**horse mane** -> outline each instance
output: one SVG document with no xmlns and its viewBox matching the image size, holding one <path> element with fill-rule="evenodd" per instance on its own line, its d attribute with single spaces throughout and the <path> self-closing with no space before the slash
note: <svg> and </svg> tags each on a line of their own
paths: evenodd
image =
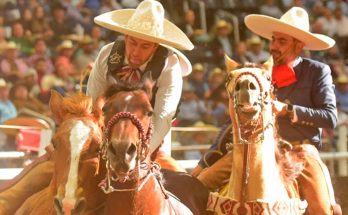
<svg viewBox="0 0 348 215">
<path fill-rule="evenodd" d="M 286 142 L 284 143 L 291 144 L 283 140 L 278 137 L 276 137 L 276 152 L 275 154 L 276 158 L 280 171 L 281 178 L 284 183 L 284 185 L 287 185 L 295 181 L 295 180 L 300 174 L 304 168 L 304 162 L 305 162 L 303 153 L 296 152 L 292 150 L 282 148 L 282 146 L 281 142 Z"/>
<path fill-rule="evenodd" d="M 78 117 L 85 116 L 91 116 L 93 109 L 93 105 L 92 98 L 83 94 L 84 93 L 77 93 L 67 97 L 65 97 L 63 98 L 62 107 L 66 113 L 67 113 L 74 116 L 80 116 Z"/>
</svg>

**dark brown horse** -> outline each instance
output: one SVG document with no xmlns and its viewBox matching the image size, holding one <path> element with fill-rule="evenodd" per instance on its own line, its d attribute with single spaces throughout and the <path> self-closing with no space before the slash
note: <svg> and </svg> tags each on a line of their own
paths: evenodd
<svg viewBox="0 0 348 215">
<path fill-rule="evenodd" d="M 15 214 L 63 214 L 68 215 L 72 214 L 76 215 L 81 214 L 101 214 L 104 200 L 105 194 L 98 189 L 98 185 L 102 178 L 98 176 L 99 158 L 99 151 L 102 140 L 102 134 L 103 118 L 101 108 L 98 103 L 92 108 L 92 98 L 81 94 L 77 94 L 70 97 L 63 97 L 53 90 L 50 102 L 50 108 L 56 119 L 60 124 L 55 133 L 52 140 L 55 149 L 53 153 L 54 169 L 54 173 L 50 185 L 46 188 L 27 199 Z"/>
<path fill-rule="evenodd" d="M 162 180 L 162 174 L 158 165 L 150 160 L 150 156 L 148 152 L 149 145 L 152 129 L 152 117 L 153 109 L 150 102 L 151 92 L 138 86 L 120 86 L 122 87 L 109 89 L 106 95 L 106 103 L 103 109 L 105 117 L 104 143 L 102 151 L 103 157 L 106 161 L 107 174 L 101 186 L 107 194 L 105 209 L 105 214 L 149 214 L 153 215 L 170 214 L 193 214 L 190 210 L 169 192 L 164 188 Z M 190 181 L 185 184 L 176 187 L 178 192 L 185 189 L 196 193 L 197 189 L 206 190 L 201 184 L 193 185 L 199 181 L 185 174 L 177 173 L 174 177 L 178 178 L 177 182 L 184 181 Z M 205 210 L 205 202 L 203 201 L 201 210 Z M 166 172 L 166 176 L 174 174 Z M 191 195 L 186 192 L 185 196 Z M 205 214 L 198 212 L 194 214 Z M 173 187 L 173 183 L 168 183 Z M 209 192 L 205 192 L 206 197 Z"/>
</svg>

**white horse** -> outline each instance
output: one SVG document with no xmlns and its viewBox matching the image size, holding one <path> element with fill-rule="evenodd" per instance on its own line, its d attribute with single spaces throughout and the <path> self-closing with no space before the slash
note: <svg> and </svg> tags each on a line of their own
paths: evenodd
<svg viewBox="0 0 348 215">
<path fill-rule="evenodd" d="M 278 148 L 278 143 L 275 133 L 275 117 L 272 110 L 272 101 L 273 97 L 272 92 L 271 77 L 272 59 L 262 65 L 248 64 L 241 68 L 237 63 L 226 57 L 226 62 L 228 74 L 228 79 L 226 85 L 229 96 L 229 110 L 232 121 L 233 139 L 233 143 L 229 144 L 231 150 L 227 156 L 232 156 L 232 168 L 229 183 L 222 193 L 211 193 L 208 203 L 208 209 L 219 214 L 280 214 L 284 215 L 297 214 L 303 214 L 308 203 L 300 200 L 295 184 L 294 176 L 298 175 L 300 168 L 291 168 L 294 167 L 300 167 L 301 163 L 297 161 L 297 165 L 290 166 L 291 152 L 281 153 Z"/>
</svg>

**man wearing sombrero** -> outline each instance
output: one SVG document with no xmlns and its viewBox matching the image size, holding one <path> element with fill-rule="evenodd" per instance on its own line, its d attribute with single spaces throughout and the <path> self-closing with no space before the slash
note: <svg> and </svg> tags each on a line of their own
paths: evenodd
<svg viewBox="0 0 348 215">
<path fill-rule="evenodd" d="M 334 87 L 329 66 L 320 62 L 305 58 L 300 57 L 302 50 L 305 49 L 314 51 L 327 49 L 331 47 L 335 44 L 334 40 L 324 35 L 311 33 L 310 31 L 308 15 L 304 9 L 298 7 L 294 7 L 289 10 L 279 19 L 273 18 L 268 16 L 252 14 L 245 17 L 245 24 L 252 32 L 271 41 L 270 48 L 274 63 L 272 75 L 272 80 L 278 101 L 274 101 L 274 109 L 278 114 L 278 129 L 280 137 L 289 142 L 292 146 L 301 145 L 301 152 L 305 152 L 305 165 L 304 170 L 298 178 L 300 189 L 301 197 L 307 200 L 308 204 L 306 214 L 332 214 L 335 212 L 340 215 L 340 208 L 336 203 L 329 173 L 326 166 L 320 159 L 318 151 L 322 143 L 321 136 L 321 128 L 334 128 L 337 122 L 336 101 L 334 93 Z M 193 175 L 197 175 L 202 182 L 209 186 L 212 182 L 212 174 L 216 182 L 218 176 L 222 176 L 218 180 L 222 182 L 225 177 L 229 177 L 230 173 L 223 166 L 222 162 L 226 163 L 226 155 L 206 171 L 200 172 L 203 166 L 198 167 L 194 170 Z M 217 174 L 218 171 L 226 173 Z M 208 165 L 214 163 L 208 161 Z"/>
<path fill-rule="evenodd" d="M 154 115 L 154 132 L 151 139 L 150 147 L 151 151 L 155 150 L 160 144 L 169 130 L 171 125 L 171 120 L 175 114 L 177 105 L 180 99 L 182 88 L 182 77 L 188 75 L 191 71 L 191 65 L 185 56 L 175 49 L 189 50 L 193 49 L 193 45 L 184 33 L 179 28 L 169 21 L 164 18 L 164 10 L 162 6 L 159 2 L 152 0 L 146 0 L 141 2 L 136 9 L 127 9 L 111 11 L 98 16 L 94 19 L 96 23 L 108 29 L 125 34 L 125 39 L 118 39 L 113 43 L 105 45 L 101 50 L 92 69 L 88 82 L 87 89 L 87 94 L 91 95 L 94 100 L 103 93 L 110 85 L 117 84 L 121 82 L 131 83 L 140 82 L 149 79 L 153 81 L 158 89 L 155 96 Z"/>
</svg>

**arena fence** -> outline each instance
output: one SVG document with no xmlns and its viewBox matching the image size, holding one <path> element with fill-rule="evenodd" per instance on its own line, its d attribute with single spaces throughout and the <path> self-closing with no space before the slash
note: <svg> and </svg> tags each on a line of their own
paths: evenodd
<svg viewBox="0 0 348 215">
<path fill-rule="evenodd" d="M 195 127 L 172 127 L 171 136 L 172 143 L 171 150 L 172 155 L 179 163 L 179 164 L 189 171 L 196 166 L 202 153 L 204 153 L 210 146 L 219 131 L 219 128 L 208 126 L 199 126 Z M 348 131 L 346 126 L 342 126 L 338 128 L 336 144 L 337 151 L 329 151 L 321 152 L 320 155 L 322 159 L 327 165 L 332 176 L 348 176 L 348 166 L 347 137 Z M 11 168 L 3 167 L 0 170 L 0 180 L 7 180 L 12 178 L 18 174 L 21 170 L 21 168 Z M 24 152 L 14 151 L 12 152 L 0 152 L 0 160 L 17 159 L 25 159 L 26 153 Z M 330 146 L 334 140 L 326 138 L 323 143 Z M 47 141 L 47 137 L 42 139 Z"/>
</svg>

